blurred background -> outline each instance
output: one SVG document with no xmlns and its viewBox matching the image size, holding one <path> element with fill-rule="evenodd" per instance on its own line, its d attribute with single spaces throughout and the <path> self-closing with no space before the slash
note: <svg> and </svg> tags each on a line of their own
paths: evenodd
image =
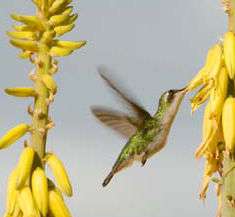
<svg viewBox="0 0 235 217">
<path fill-rule="evenodd" d="M 58 86 L 58 93 L 55 100 L 50 109 L 50 114 L 56 123 L 56 127 L 48 133 L 47 150 L 52 149 L 64 163 L 72 183 L 74 191 L 74 197 L 67 199 L 67 204 L 73 216 L 94 217 L 139 217 L 146 216 L 151 217 L 162 216 L 166 217 L 185 216 L 216 216 L 217 202 L 213 183 L 209 188 L 205 205 L 199 199 L 199 195 L 204 166 L 204 160 L 197 161 L 194 157 L 194 153 L 201 140 L 203 107 L 199 110 L 191 117 L 189 99 L 193 96 L 191 92 L 185 98 L 173 125 L 166 148 L 157 155 L 149 160 L 143 168 L 138 163 L 116 175 L 107 188 L 101 186 L 102 181 L 110 170 L 119 152 L 127 141 L 99 123 L 92 115 L 89 109 L 91 105 L 103 105 L 119 108 L 123 108 L 109 90 L 97 73 L 97 66 L 101 64 L 111 68 L 114 74 L 146 108 L 152 115 L 156 111 L 159 97 L 163 91 L 172 88 L 182 88 L 198 71 L 204 64 L 208 49 L 215 43 L 219 43 L 218 37 L 223 35 L 227 29 L 227 17 L 223 14 L 221 2 L 217 0 L 179 0 L 162 1 L 150 0 L 146 1 L 138 0 L 74 0 L 72 4 L 79 16 L 76 22 L 76 29 L 62 38 L 66 40 L 88 40 L 87 46 L 68 57 L 59 58 L 59 72 L 55 76 Z M 18 50 L 9 45 L 5 31 L 10 29 L 17 23 L 10 18 L 10 13 L 35 15 L 35 8 L 31 0 L 9 0 L 1 2 L 0 13 L 0 60 L 1 66 L 0 89 L 0 135 L 21 122 L 32 122 L 26 111 L 27 105 L 33 102 L 29 99 L 20 99 L 5 95 L 3 88 L 32 85 L 28 76 L 33 66 L 28 60 L 20 60 L 17 56 Z M 5 200 L 8 176 L 17 163 L 22 149 L 23 138 L 7 149 L 0 151 L 0 215 L 5 213 Z M 52 177 L 51 172 L 47 169 L 48 176 Z"/>
</svg>

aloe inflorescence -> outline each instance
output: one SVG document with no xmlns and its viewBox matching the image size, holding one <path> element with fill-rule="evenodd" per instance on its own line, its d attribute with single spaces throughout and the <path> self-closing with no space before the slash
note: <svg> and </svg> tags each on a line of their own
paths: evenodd
<svg viewBox="0 0 235 217">
<path fill-rule="evenodd" d="M 45 152 L 47 133 L 55 124 L 51 117 L 48 115 L 49 107 L 53 101 L 57 92 L 57 85 L 52 76 L 58 71 L 58 61 L 54 57 L 66 56 L 85 45 L 87 41 L 70 41 L 58 40 L 59 37 L 72 30 L 75 26 L 74 22 L 78 16 L 76 13 L 72 15 L 73 7 L 69 5 L 73 0 L 32 0 L 37 8 L 37 14 L 34 16 L 12 14 L 11 17 L 22 24 L 14 26 L 14 31 L 7 31 L 8 36 L 12 38 L 10 42 L 13 46 L 21 50 L 19 57 L 23 59 L 28 59 L 36 66 L 30 73 L 30 78 L 33 83 L 32 87 L 22 87 L 6 88 L 5 92 L 10 95 L 17 97 L 32 97 L 34 100 L 34 108 L 28 107 L 28 112 L 32 117 L 32 123 L 28 124 L 22 123 L 9 130 L 0 140 L 0 149 L 7 148 L 27 133 L 30 133 L 30 142 L 25 140 L 22 153 L 18 164 L 9 177 L 6 210 L 5 216 L 12 216 L 16 217 L 21 216 L 59 216 L 71 216 L 64 202 L 62 193 L 70 197 L 72 196 L 72 188 L 66 171 L 61 161 L 53 153 Z M 56 185 L 47 177 L 44 170 L 45 164 L 49 165 L 54 175 L 56 181 Z"/>
<path fill-rule="evenodd" d="M 225 197 L 230 196 L 230 202 L 225 198 L 224 207 L 229 206 L 234 210 L 234 206 L 230 206 L 234 197 L 230 194 L 235 192 L 231 192 L 231 188 L 224 184 L 228 178 L 229 173 L 234 169 L 234 164 L 230 169 L 226 164 L 224 167 L 224 162 L 225 158 L 230 159 L 234 162 L 235 151 L 235 85 L 235 37 L 233 31 L 228 31 L 225 35 L 222 43 L 213 46 L 208 53 L 205 65 L 193 79 L 189 83 L 186 91 L 190 91 L 200 86 L 202 87 L 191 100 L 192 108 L 192 113 L 208 99 L 204 114 L 203 127 L 203 136 L 202 141 L 195 154 L 196 158 L 205 157 L 206 161 L 200 198 L 205 200 L 207 189 L 211 180 L 217 183 L 217 193 L 219 200 L 219 210 L 218 215 L 222 216 L 222 204 L 221 187 L 228 190 Z M 217 172 L 221 177 L 220 180 L 211 176 Z"/>
</svg>

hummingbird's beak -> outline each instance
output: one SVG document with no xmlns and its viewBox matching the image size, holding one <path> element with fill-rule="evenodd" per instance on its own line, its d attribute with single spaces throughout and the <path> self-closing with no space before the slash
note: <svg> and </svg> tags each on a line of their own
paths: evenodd
<svg viewBox="0 0 235 217">
<path fill-rule="evenodd" d="M 176 94 L 178 92 L 186 93 L 187 89 L 187 86 L 183 88 L 178 90 L 175 90 Z"/>
</svg>

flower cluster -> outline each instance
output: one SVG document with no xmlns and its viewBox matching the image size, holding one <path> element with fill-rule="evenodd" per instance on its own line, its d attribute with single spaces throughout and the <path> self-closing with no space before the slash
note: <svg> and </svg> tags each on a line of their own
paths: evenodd
<svg viewBox="0 0 235 217">
<path fill-rule="evenodd" d="M 8 191 L 7 190 L 6 216 L 11 216 L 15 217 L 22 216 L 33 216 L 37 217 L 44 216 L 71 216 L 64 202 L 62 194 L 63 193 L 68 196 L 72 196 L 72 188 L 67 174 L 62 163 L 54 154 L 50 153 L 46 154 L 45 158 L 45 162 L 49 165 L 53 173 L 57 183 L 58 187 L 49 179 L 47 178 L 43 169 L 39 167 L 33 169 L 34 162 L 35 158 L 35 151 L 31 146 L 27 146 L 23 151 L 20 157 L 17 167 L 13 169 L 13 170 L 9 178 Z"/>
<path fill-rule="evenodd" d="M 197 159 L 203 156 L 206 158 L 206 165 L 204 173 L 202 189 L 200 195 L 201 199 L 205 199 L 207 190 L 212 174 L 218 172 L 223 177 L 222 164 L 224 154 L 231 157 L 234 153 L 235 145 L 235 90 L 234 86 L 235 82 L 235 37 L 233 32 L 227 32 L 224 37 L 222 44 L 214 45 L 209 51 L 207 57 L 205 66 L 201 69 L 197 75 L 192 79 L 187 88 L 187 91 L 191 91 L 201 85 L 201 88 L 191 100 L 192 108 L 192 113 L 203 103 L 208 99 L 209 99 L 205 109 L 203 124 L 203 136 L 202 141 L 195 154 Z"/>
<path fill-rule="evenodd" d="M 58 217 L 62 216 L 71 217 L 63 199 L 62 193 L 70 197 L 72 196 L 72 188 L 68 176 L 62 163 L 57 156 L 50 152 L 45 152 L 46 148 L 46 144 L 47 132 L 55 125 L 54 122 L 48 114 L 50 104 L 52 103 L 57 92 L 57 85 L 52 76 L 58 71 L 58 62 L 54 57 L 66 56 L 85 45 L 87 41 L 68 41 L 60 40 L 57 38 L 74 29 L 74 22 L 78 16 L 76 13 L 71 15 L 73 8 L 70 4 L 73 0 L 32 0 L 35 4 L 37 8 L 37 16 L 32 16 L 13 14 L 10 16 L 15 20 L 24 24 L 15 26 L 13 31 L 7 31 L 7 34 L 11 37 L 10 44 L 23 51 L 18 56 L 23 59 L 28 59 L 36 66 L 30 73 L 30 78 L 34 85 L 31 87 L 17 87 L 4 89 L 6 93 L 15 97 L 30 97 L 34 99 L 34 108 L 28 107 L 28 112 L 32 117 L 32 124 L 27 124 L 23 123 L 16 126 L 7 132 L 0 140 L 0 149 L 7 148 L 17 140 L 22 137 L 27 133 L 30 133 L 30 142 L 24 141 L 24 149 L 20 157 L 18 165 L 12 172 L 9 178 L 7 197 L 6 213 L 5 216 L 11 216 L 15 217 L 24 216 L 36 216 L 40 217 L 53 216 Z M 50 166 L 56 182 L 56 185 L 47 177 L 44 170 L 46 164 Z"/>
</svg>

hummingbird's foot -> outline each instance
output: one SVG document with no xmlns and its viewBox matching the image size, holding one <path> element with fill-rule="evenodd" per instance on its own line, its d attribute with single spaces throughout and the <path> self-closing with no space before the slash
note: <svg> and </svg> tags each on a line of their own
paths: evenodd
<svg viewBox="0 0 235 217">
<path fill-rule="evenodd" d="M 144 153 L 143 157 L 142 158 L 142 162 L 141 160 L 142 164 L 142 168 L 144 166 L 147 161 L 148 156 L 147 153 Z"/>
</svg>

